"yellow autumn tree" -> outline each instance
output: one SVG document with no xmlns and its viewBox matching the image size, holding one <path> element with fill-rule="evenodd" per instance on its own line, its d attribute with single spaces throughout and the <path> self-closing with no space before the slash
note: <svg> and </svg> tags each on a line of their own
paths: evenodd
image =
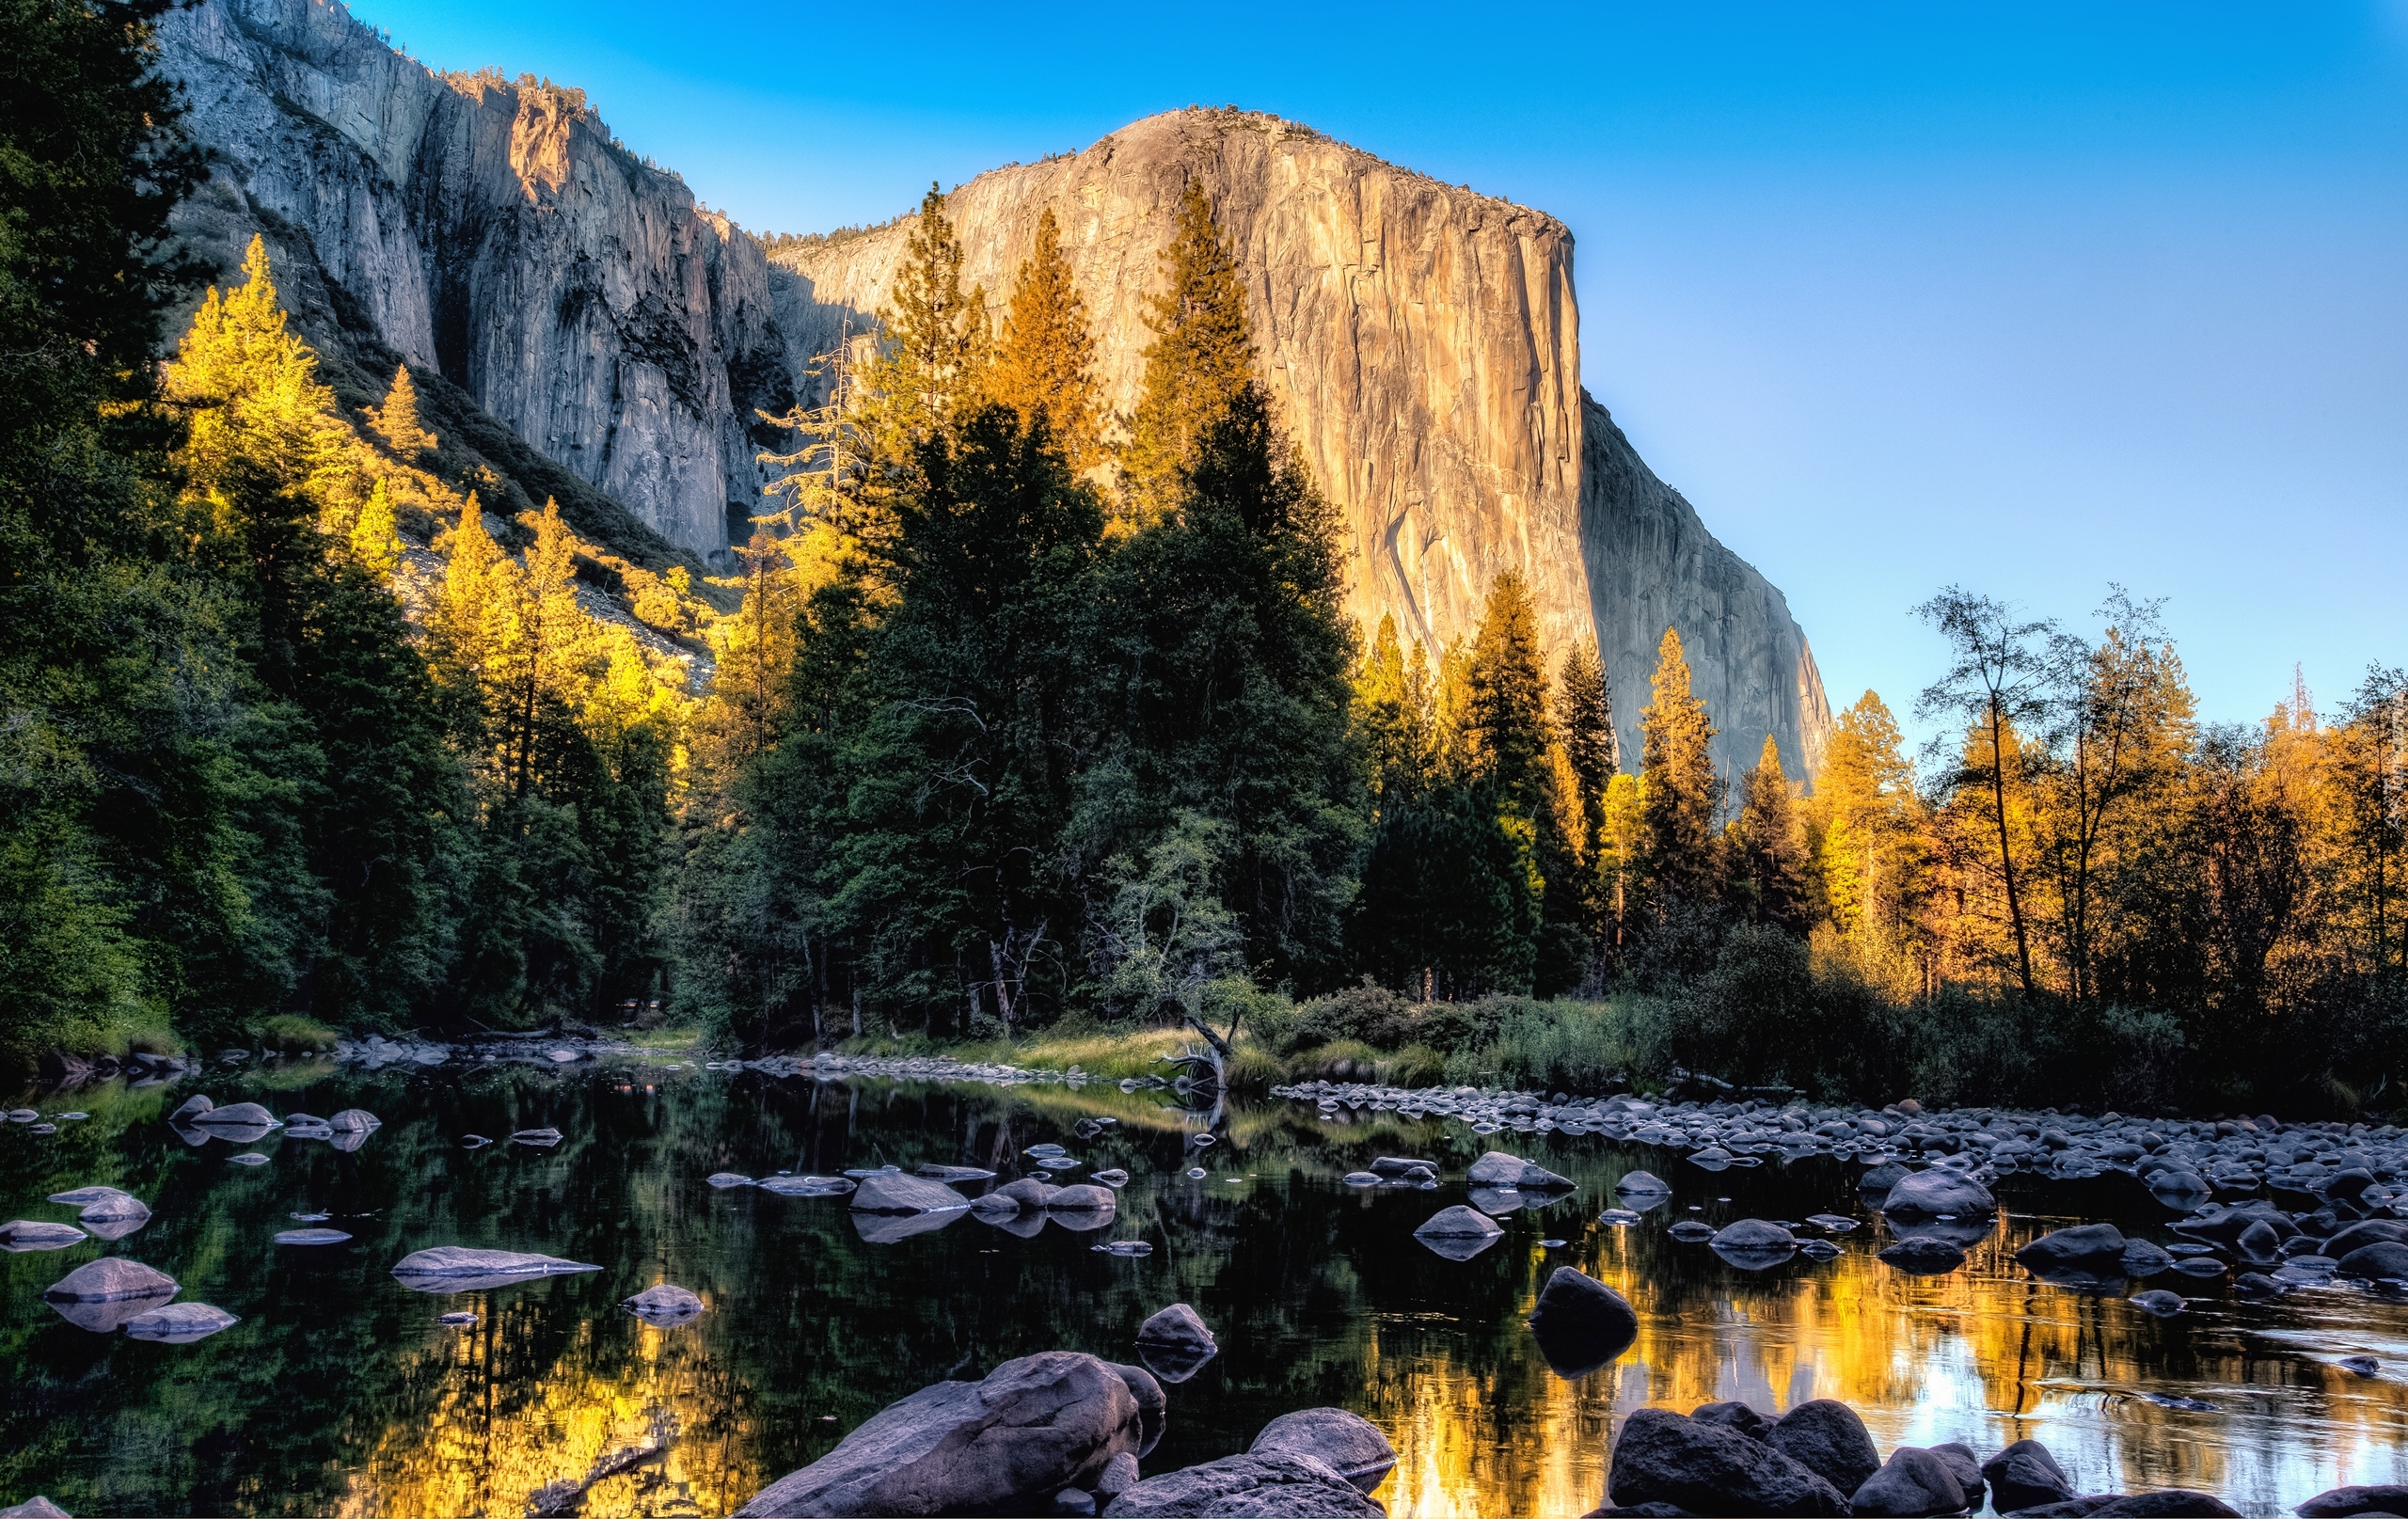
<svg viewBox="0 0 2408 1519">
<path fill-rule="evenodd" d="M 1020 267 L 988 377 L 988 393 L 997 402 L 1013 409 L 1024 426 L 1035 426 L 1039 418 L 1072 469 L 1084 471 L 1101 461 L 1102 403 L 1094 372 L 1095 346 L 1084 303 L 1074 285 L 1053 210 L 1049 206 L 1041 214 L 1031 255 Z"/>
</svg>

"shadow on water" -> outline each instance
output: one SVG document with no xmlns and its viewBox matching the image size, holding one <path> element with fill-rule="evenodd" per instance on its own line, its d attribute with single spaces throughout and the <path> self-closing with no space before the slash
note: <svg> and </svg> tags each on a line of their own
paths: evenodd
<svg viewBox="0 0 2408 1519">
<path fill-rule="evenodd" d="M 2215 1491 L 2247 1512 L 2275 1511 L 2338 1482 L 2407 1480 L 2408 1385 L 2339 1369 L 2345 1353 L 2408 1363 L 2408 1306 L 2340 1288 L 2256 1305 L 2179 1277 L 2191 1311 L 2159 1321 L 2124 1301 L 2031 1283 L 2011 1252 L 2047 1227 L 2100 1216 L 2163 1240 L 2166 1215 L 2127 1179 L 2005 1186 L 2006 1216 L 1950 1275 L 1910 1278 L 1873 1258 L 1887 1238 L 1857 1201 L 1854 1166 L 1824 1158 L 1709 1174 L 1664 1151 L 1587 1136 L 1496 1134 L 1372 1112 L 1327 1123 L 1298 1103 L 1230 1104 L 1198 1147 L 1199 1122 L 1142 1093 L 823 1083 L 642 1064 L 363 1073 L 313 1063 L 265 1075 L 73 1094 L 91 1117 L 47 1137 L 0 1129 L 0 1217 L 72 1221 L 47 1194 L 103 1182 L 147 1200 L 156 1216 L 119 1241 L 0 1256 L 8 1312 L 0 1338 L 0 1502 L 45 1492 L 75 1513 L 522 1513 L 530 1495 L 675 1429 L 667 1451 L 593 1485 L 584 1514 L 722 1514 L 909 1391 L 1045 1349 L 1133 1359 L 1137 1324 L 1171 1301 L 1192 1303 L 1218 1334 L 1220 1353 L 1170 1390 L 1171 1420 L 1149 1473 L 1232 1453 L 1278 1413 L 1325 1403 L 1355 1409 L 1388 1432 L 1401 1462 L 1378 1495 L 1393 1514 L 1580 1514 L 1600 1502 L 1613 1423 L 1631 1409 L 1739 1398 L 1771 1413 L 1820 1396 L 1856 1406 L 1882 1444 L 2044 1439 L 2085 1491 L 2182 1485 Z M 709 1187 L 705 1178 L 945 1163 L 1026 1175 L 1044 1142 L 1069 1151 L 1057 1183 L 1116 1166 L 1132 1173 L 1109 1226 L 1013 1232 L 964 1212 L 921 1232 L 862 1230 L 843 1201 Z M 40 1297 L 46 1285 L 102 1253 L 150 1263 L 242 1321 L 193 1345 L 153 1344 L 74 1328 Z M 1551 1374 L 1523 1323 L 1548 1273 L 1571 1263 L 1623 1290 L 1641 1316 L 1638 1342 L 1614 1364 L 1575 1384 Z M 1467 1200 L 1465 1166 L 1496 1140 L 1577 1182 L 1568 1200 L 1502 1212 L 1503 1238 L 1466 1261 L 1448 1261 L 1411 1236 L 1434 1210 Z M 285 1113 L 371 1109 L 385 1125 L 352 1154 L 303 1138 L 190 1145 L 164 1120 L 194 1090 Z M 1674 1222 L 1863 1217 L 1836 1259 L 1743 1272 L 1666 1232 Z M 528 1250 L 598 1264 L 600 1272 L 448 1296 L 407 1290 L 388 1274 L 402 1255 L 441 1243 Z M 1339 1179 L 1382 1153 L 1434 1158 L 1446 1179 L 1436 1190 L 1349 1190 Z M 655 1329 L 618 1308 L 620 1299 L 664 1280 L 699 1291 L 710 1310 L 689 1325 Z M 1623 1173 L 1643 1166 L 1672 1183 L 1672 1197 L 1626 1228 L 1596 1221 Z M 277 1247 L 272 1236 L 323 1211 L 348 1244 Z M 567 1136 L 552 1148 L 459 1142 L 547 1126 Z M 1110 1239 L 1146 1239 L 1154 1253 L 1130 1259 L 1093 1249 Z M 1081 1118 L 1120 1120 L 1082 1138 Z"/>
</svg>

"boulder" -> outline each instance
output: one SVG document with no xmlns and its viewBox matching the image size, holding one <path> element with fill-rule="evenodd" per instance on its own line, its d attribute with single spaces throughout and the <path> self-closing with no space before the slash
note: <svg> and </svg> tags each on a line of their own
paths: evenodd
<svg viewBox="0 0 2408 1519">
<path fill-rule="evenodd" d="M 1860 1416 L 1846 1405 L 1832 1400 L 1814 1400 L 1798 1405 L 1776 1422 L 1764 1437 L 1772 1448 L 1819 1476 L 1842 1493 L 1854 1493 L 1881 1464 L 1877 1447 Z"/>
<path fill-rule="evenodd" d="M 2084 1519 L 2215 1519 L 2219 1516 L 2239 1516 L 2239 1511 L 2210 1495 L 2183 1490 L 2162 1490 L 2134 1495 L 2110 1495 L 2098 1499 L 2079 1500 L 2080 1511 Z M 2053 1504 L 2033 1511 L 2043 1516 L 2073 1510 L 2077 1504 Z"/>
<path fill-rule="evenodd" d="M 879 1172 L 861 1178 L 849 1204 L 852 1210 L 881 1213 L 910 1213 L 939 1212 L 969 1209 L 971 1200 L 954 1189 L 942 1183 L 895 1172 Z"/>
<path fill-rule="evenodd" d="M 381 1119 L 369 1111 L 354 1108 L 338 1112 L 326 1120 L 326 1126 L 338 1132 L 365 1132 L 381 1127 Z"/>
<path fill-rule="evenodd" d="M 239 1321 L 236 1316 L 212 1305 L 185 1301 L 152 1308 L 127 1321 L 122 1326 L 129 1337 L 166 1343 L 192 1343 L 218 1332 Z"/>
<path fill-rule="evenodd" d="M 1139 1344 L 1213 1347 L 1216 1343 L 1212 1333 L 1191 1305 L 1179 1302 L 1158 1311 L 1141 1324 L 1137 1337 Z"/>
<path fill-rule="evenodd" d="M 1439 1169 L 1435 1162 L 1411 1158 L 1383 1156 L 1376 1158 L 1370 1163 L 1370 1170 L 1376 1175 L 1386 1178 L 1404 1177 L 1424 1169 L 1434 1176 Z"/>
<path fill-rule="evenodd" d="M 754 1179 L 739 1173 L 721 1172 L 706 1177 L 706 1183 L 716 1189 L 723 1190 L 752 1185 Z"/>
<path fill-rule="evenodd" d="M 1504 1231 L 1481 1212 L 1459 1204 L 1440 1210 L 1415 1231 L 1416 1238 L 1434 1252 L 1454 1261 L 1468 1260 L 1495 1243 Z"/>
<path fill-rule="evenodd" d="M 1729 1429 L 1698 1421 L 1665 1410 L 1642 1408 L 1628 1416 L 1613 1448 L 1608 1488 L 1610 1502 L 1624 1507 L 1661 1501 L 1699 1514 L 1841 1515 L 1848 1512 L 1846 1498 L 1820 1476 L 1770 1446 Z"/>
<path fill-rule="evenodd" d="M 1893 1450 L 1888 1462 L 1854 1493 L 1849 1505 L 1856 1515 L 1910 1516 L 1914 1519 L 1962 1512 L 1968 1505 L 1965 1494 L 1949 1464 L 1928 1449 L 1903 1446 Z"/>
<path fill-rule="evenodd" d="M 72 1519 L 69 1512 L 45 1495 L 39 1495 L 24 1502 L 0 1509 L 0 1519 Z"/>
<path fill-rule="evenodd" d="M 1472 1184 L 1495 1187 L 1518 1187 L 1525 1171 L 1530 1169 L 1529 1163 L 1510 1154 L 1493 1150 L 1483 1154 L 1469 1167 L 1468 1179 Z"/>
<path fill-rule="evenodd" d="M 2174 1262 L 2172 1255 L 2161 1246 L 2145 1240 L 2128 1239 L 2119 1258 L 2120 1269 L 2127 1277 L 2145 1278 L 2160 1274 L 2171 1268 Z"/>
<path fill-rule="evenodd" d="M 2338 1274 L 2369 1279 L 2408 1279 L 2408 1245 L 2385 1241 L 2360 1246 L 2339 1258 Z"/>
<path fill-rule="evenodd" d="M 1711 1238 L 1710 1246 L 1726 1262 L 1747 1270 L 1763 1270 L 1784 1262 L 1795 1253 L 1798 1242 L 1785 1226 L 1762 1220 L 1745 1219 L 1723 1227 Z"/>
<path fill-rule="evenodd" d="M 1022 1178 L 993 1189 L 975 1199 L 974 1205 L 984 1211 L 1042 1211 L 1057 1189 L 1032 1178 Z"/>
<path fill-rule="evenodd" d="M 1117 1454 L 1136 1452 L 1142 1435 L 1138 1401 L 1119 1369 L 1089 1354 L 1050 1351 L 1004 1363 L 981 1382 L 942 1382 L 890 1405 L 847 1435 L 827 1456 L 772 1483 L 737 1511 L 742 1516 L 816 1515 L 929 1515 L 959 1511 L 1036 1512 L 1064 1488 L 1088 1489 Z M 1145 1488 L 1142 1482 L 1116 1503 Z"/>
<path fill-rule="evenodd" d="M 452 1293 L 498 1288 L 550 1275 L 597 1271 L 602 1267 L 537 1254 L 457 1246 L 441 1246 L 414 1252 L 396 1264 L 391 1274 L 412 1290 L 433 1293 Z"/>
<path fill-rule="evenodd" d="M 224 1128 L 273 1128 L 278 1126 L 276 1117 L 259 1103 L 246 1101 L 220 1107 L 214 1107 L 191 1116 L 187 1121 L 203 1128 L 214 1130 Z"/>
<path fill-rule="evenodd" d="M 214 1105 L 212 1100 L 205 1095 L 196 1094 L 188 1099 L 169 1116 L 168 1120 L 171 1124 L 184 1123 L 188 1124 L 213 1110 Z"/>
<path fill-rule="evenodd" d="M 1742 1401 L 1724 1400 L 1702 1404 L 1692 1410 L 1689 1416 L 1696 1421 L 1729 1428 L 1752 1439 L 1766 1440 L 1774 1425 L 1774 1420 Z"/>
<path fill-rule="evenodd" d="M 1996 1211 L 1996 1200 L 1986 1187 L 1969 1176 L 1951 1170 L 1938 1167 L 1908 1174 L 1888 1190 L 1881 1206 L 1884 1212 L 1913 1219 L 1987 1217 Z"/>
<path fill-rule="evenodd" d="M 1984 1501 L 1985 1484 L 1981 1475 L 1980 1459 L 1972 1448 L 1959 1442 L 1950 1442 L 1927 1448 L 1950 1468 L 1972 1509 L 1978 1511 Z"/>
<path fill-rule="evenodd" d="M 352 1236 L 345 1232 L 329 1228 L 312 1227 L 280 1231 L 274 1235 L 274 1242 L 279 1245 L 293 1246 L 319 1246 L 343 1243 L 351 1240 Z"/>
<path fill-rule="evenodd" d="M 1269 1422 L 1247 1448 L 1250 1455 L 1286 1454 L 1310 1458 L 1330 1468 L 1366 1495 L 1374 1490 L 1397 1464 L 1396 1452 L 1384 1433 L 1369 1421 L 1346 1410 L 1324 1407 L 1294 1411 Z"/>
<path fill-rule="evenodd" d="M 2001 1513 L 2063 1501 L 2072 1495 L 2072 1483 L 2047 1448 L 2036 1440 L 2023 1439 L 2012 1443 L 1982 1464 L 1980 1474 L 1990 1489 L 1994 1507 Z"/>
<path fill-rule="evenodd" d="M 765 1177 L 754 1183 L 758 1190 L 784 1196 L 823 1197 L 848 1195 L 856 1190 L 857 1183 L 849 1178 L 811 1175 L 796 1176 Z"/>
<path fill-rule="evenodd" d="M 1085 1183 L 1054 1189 L 1044 1207 L 1050 1212 L 1114 1212 L 1117 1209 L 1117 1197 L 1109 1188 Z"/>
<path fill-rule="evenodd" d="M 87 1209 L 114 1201 L 133 1202 L 136 1200 L 131 1195 L 114 1187 L 105 1185 L 93 1185 L 48 1195 L 46 1200 L 52 1203 Z"/>
<path fill-rule="evenodd" d="M 1309 1457 L 1276 1451 L 1228 1457 L 1145 1479 L 1117 1496 L 1103 1511 L 1108 1519 L 1138 1519 L 1143 1516 L 1196 1516 L 1200 1519 L 1385 1519 L 1386 1511 L 1331 1467 Z"/>
<path fill-rule="evenodd" d="M 2296 1506 L 2292 1511 L 2304 1519 L 2348 1519 L 2352 1516 L 2367 1513 L 2408 1514 L 2408 1484 L 2373 1484 L 2338 1487 L 2318 1495 Z"/>
<path fill-rule="evenodd" d="M 1965 1263 L 1965 1252 L 1956 1244 L 1934 1236 L 1917 1235 L 1902 1239 L 1879 1253 L 1878 1259 L 1909 1274 L 1940 1274 L 1954 1271 Z"/>
<path fill-rule="evenodd" d="M 69 1225 L 47 1221 L 14 1220 L 0 1226 L 0 1249 L 14 1253 L 64 1248 L 81 1242 L 87 1237 L 85 1231 Z"/>
<path fill-rule="evenodd" d="M 2136 1294 L 2130 1300 L 2134 1305 L 2154 1317 L 2169 1318 L 2184 1312 L 2185 1301 L 2179 1294 L 2161 1290 L 2152 1290 Z"/>
<path fill-rule="evenodd" d="M 922 1234 L 943 1230 L 973 1215 L 973 1210 L 966 1207 L 910 1213 L 853 1211 L 848 1213 L 860 1240 L 872 1244 L 893 1244 Z M 1046 1216 L 1038 1213 L 1028 1220 L 1041 1230 Z M 1094 1215 L 1073 1214 L 1069 1218 L 1086 1218 Z M 1016 1224 L 1022 1221 L 1015 1217 L 1011 1222 Z"/>
<path fill-rule="evenodd" d="M 556 1129 L 547 1127 L 515 1131 L 509 1137 L 515 1143 L 534 1147 L 549 1147 L 560 1144 L 564 1136 Z"/>
<path fill-rule="evenodd" d="M 668 1327 L 689 1322 L 706 1310 L 701 1299 L 689 1290 L 670 1284 L 658 1284 L 622 1301 L 621 1305 L 630 1313 L 657 1326 Z"/>
<path fill-rule="evenodd" d="M 108 1257 L 85 1263 L 43 1291 L 44 1298 L 54 1301 L 88 1302 L 114 1302 L 156 1297 L 172 1297 L 180 1289 L 172 1278 L 144 1264 L 119 1257 Z"/>
<path fill-rule="evenodd" d="M 2381 1242 L 2408 1242 L 2408 1224 L 2393 1220 L 2368 1219 L 2352 1223 L 2335 1231 L 2320 1245 L 2321 1253 L 2337 1258 L 2366 1245 Z"/>
<path fill-rule="evenodd" d="M 2122 1274 L 2122 1257 L 2129 1242 L 2119 1229 L 2112 1223 L 2099 1223 L 2053 1231 L 2029 1242 L 2017 1252 L 2017 1260 L 2038 1276 L 2058 1274 Z"/>
<path fill-rule="evenodd" d="M 1096 1480 L 1094 1491 L 1097 1496 L 1106 1502 L 1136 1484 L 1140 1479 L 1137 1457 L 1124 1451 L 1113 1456 Z"/>
<path fill-rule="evenodd" d="M 1661 1179 L 1645 1170 L 1635 1170 L 1624 1175 L 1616 1184 L 1614 1190 L 1619 1195 L 1669 1195 L 1671 1190 Z"/>
<path fill-rule="evenodd" d="M 1140 1440 L 1134 1450 L 1135 1458 L 1141 1460 L 1151 1452 L 1166 1428 L 1167 1400 L 1158 1380 L 1144 1367 L 1117 1363 L 1104 1363 L 1121 1376 L 1137 1405 L 1140 1417 Z"/>
<path fill-rule="evenodd" d="M 2233 1248 L 2239 1260 L 2247 1265 L 2266 1267 L 2277 1264 L 2281 1258 L 2280 1250 L 2282 1238 L 2270 1224 L 2262 1220 L 2250 1224 L 2234 1242 Z"/>
<path fill-rule="evenodd" d="M 1559 1377 L 1576 1381 L 1611 1363 L 1635 1342 L 1639 1326 L 1634 1309 L 1616 1290 L 1570 1266 L 1557 1268 L 1541 1292 L 1529 1323 L 1544 1358 Z"/>
</svg>

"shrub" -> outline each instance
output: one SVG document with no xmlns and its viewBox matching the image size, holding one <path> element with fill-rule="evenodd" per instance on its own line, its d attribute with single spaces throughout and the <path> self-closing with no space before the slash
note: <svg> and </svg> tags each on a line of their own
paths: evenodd
<svg viewBox="0 0 2408 1519">
<path fill-rule="evenodd" d="M 1287 1048 L 1291 1051 L 1339 1040 L 1351 1040 L 1390 1051 L 1411 1041 L 1415 1034 L 1416 1007 L 1399 993 L 1374 983 L 1368 975 L 1356 986 L 1301 1004 L 1285 1032 Z"/>
<path fill-rule="evenodd" d="M 337 1040 L 337 1032 L 309 1018 L 295 1014 L 279 1014 L 263 1019 L 253 1031 L 265 1047 L 288 1052 L 330 1051 Z"/>
<path fill-rule="evenodd" d="M 1372 1082 L 1378 1079 L 1379 1052 L 1360 1040 L 1336 1040 L 1320 1045 L 1291 1057 L 1286 1064 L 1292 1079 Z"/>
</svg>

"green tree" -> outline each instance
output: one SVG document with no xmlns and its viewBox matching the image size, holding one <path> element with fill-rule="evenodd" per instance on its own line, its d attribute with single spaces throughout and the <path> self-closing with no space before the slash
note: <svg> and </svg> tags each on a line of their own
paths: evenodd
<svg viewBox="0 0 2408 1519">
<path fill-rule="evenodd" d="M 1546 707 L 1545 673 L 1539 646 L 1535 613 L 1525 580 L 1517 570 L 1507 569 L 1495 579 L 1470 653 L 1465 674 L 1465 746 L 1473 778 L 1492 783 L 1511 815 L 1528 821 L 1539 813 L 1549 782 L 1545 758 L 1553 736 Z"/>
<path fill-rule="evenodd" d="M 1370 792 L 1375 816 L 1419 795 L 1435 782 L 1436 754 L 1426 662 L 1418 644 L 1409 661 L 1398 641 L 1393 617 L 1384 614 L 1371 648 L 1355 677 L 1353 710 L 1365 745 Z"/>
<path fill-rule="evenodd" d="M 951 430 L 982 393 L 990 344 L 983 287 L 964 293 L 959 285 L 964 251 L 944 210 L 945 198 L 933 182 L 924 198 L 882 319 L 878 351 L 860 375 L 858 403 L 874 480 L 905 474 L 918 463 L 922 444 Z"/>
<path fill-rule="evenodd" d="M 1168 288 L 1148 298 L 1144 316 L 1154 340 L 1145 352 L 1147 367 L 1122 461 L 1139 514 L 1170 511 L 1181 504 L 1186 483 L 1197 466 L 1204 438 L 1246 397 L 1259 397 L 1258 372 L 1244 294 L 1234 258 L 1199 184 L 1191 179 L 1181 192 L 1174 238 L 1162 255 Z"/>
<path fill-rule="evenodd" d="M 1701 896 L 1714 871 L 1715 827 L 1722 798 L 1710 747 L 1716 735 L 1703 702 L 1692 694 L 1689 670 L 1677 631 L 1669 627 L 1660 642 L 1650 704 L 1642 710 L 1643 855 L 1653 889 L 1659 894 L 1693 899 Z"/>
<path fill-rule="evenodd" d="M 1577 780 L 1582 801 L 1585 830 L 1592 847 L 1604 825 L 1605 796 L 1609 780 L 1620 768 L 1620 752 L 1606 669 L 1592 644 L 1581 641 L 1568 652 L 1560 665 L 1552 708 L 1567 758 Z"/>
<path fill-rule="evenodd" d="M 1782 771 L 1776 740 L 1768 734 L 1757 765 L 1743 776 L 1741 811 L 1729 826 L 1730 884 L 1736 907 L 1751 923 L 1802 934 L 1809 922 L 1807 839 L 1789 783 Z"/>
</svg>

